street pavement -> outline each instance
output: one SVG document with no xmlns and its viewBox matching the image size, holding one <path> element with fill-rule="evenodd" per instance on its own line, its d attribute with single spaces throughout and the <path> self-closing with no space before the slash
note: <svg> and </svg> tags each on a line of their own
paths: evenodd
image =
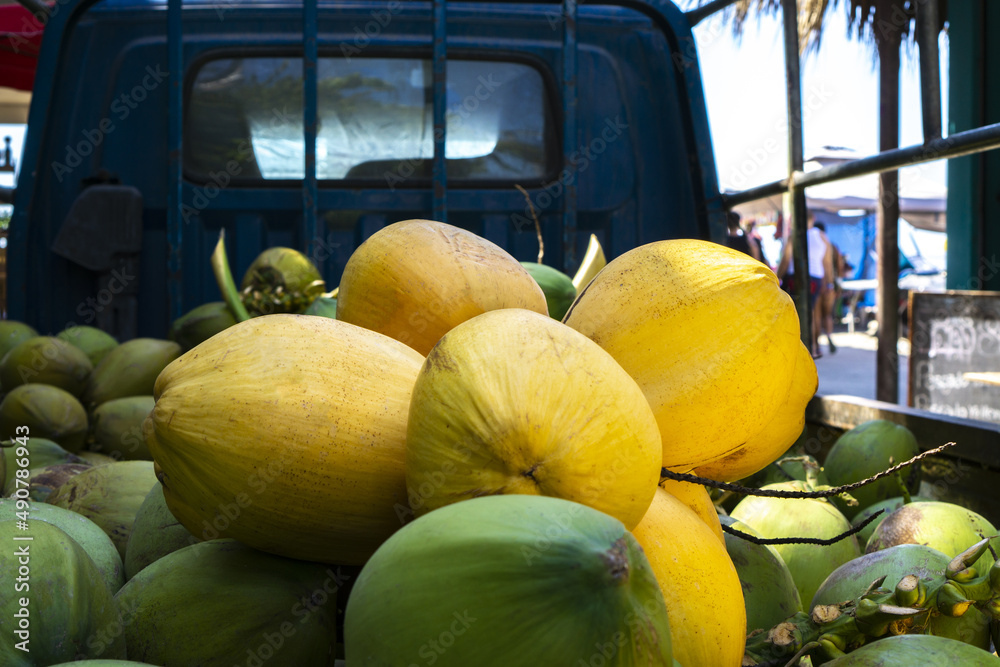
<svg viewBox="0 0 1000 667">
<path fill-rule="evenodd" d="M 820 345 L 823 356 L 815 361 L 819 378 L 818 394 L 827 395 L 843 394 L 871 399 L 875 399 L 876 377 L 876 355 L 877 341 L 875 337 L 859 331 L 852 333 L 834 330 L 833 341 L 838 350 L 834 355 L 829 352 L 826 336 L 820 335 Z M 906 405 L 909 356 L 909 345 L 907 339 L 900 339 L 897 347 L 899 362 L 899 403 Z"/>
</svg>

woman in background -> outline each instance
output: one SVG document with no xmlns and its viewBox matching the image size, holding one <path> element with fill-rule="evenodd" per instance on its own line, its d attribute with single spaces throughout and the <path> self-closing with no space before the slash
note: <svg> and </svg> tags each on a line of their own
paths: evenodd
<svg viewBox="0 0 1000 667">
<path fill-rule="evenodd" d="M 836 347 L 832 339 L 834 305 L 839 295 L 839 277 L 842 271 L 843 257 L 836 245 L 831 242 L 825 231 L 825 225 L 821 222 L 815 222 L 814 227 L 820 231 L 832 255 L 831 259 L 833 268 L 833 280 L 828 280 L 817 302 L 813 317 L 822 331 L 826 336 L 830 354 L 836 353 Z"/>
<path fill-rule="evenodd" d="M 811 350 L 814 360 L 822 356 L 819 345 L 819 317 L 816 316 L 817 304 L 828 288 L 832 293 L 834 286 L 834 278 L 832 245 L 821 230 L 814 226 L 814 215 L 810 213 L 807 220 L 808 229 L 807 234 L 808 268 L 809 274 L 808 307 L 813 314 L 811 337 Z M 794 295 L 795 287 L 794 264 L 792 260 L 792 244 L 790 238 L 785 240 L 781 258 L 776 274 L 786 292 Z M 831 347 L 831 353 L 835 352 L 835 347 Z"/>
</svg>

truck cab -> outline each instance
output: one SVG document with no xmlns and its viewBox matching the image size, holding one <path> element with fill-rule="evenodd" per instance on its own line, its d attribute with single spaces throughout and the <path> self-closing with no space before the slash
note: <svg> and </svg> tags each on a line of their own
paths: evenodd
<svg viewBox="0 0 1000 667">
<path fill-rule="evenodd" d="M 433 217 L 480 234 L 522 260 L 536 260 L 542 235 L 546 263 L 572 274 L 593 233 L 611 258 L 643 243 L 666 238 L 721 236 L 724 230 L 704 98 L 688 19 L 670 2 L 574 7 L 572 16 L 560 3 L 448 3 L 436 27 L 435 3 L 397 0 L 326 2 L 313 6 L 282 0 L 263 2 L 128 0 L 71 0 L 53 6 L 42 44 L 10 234 L 9 316 L 51 333 L 75 323 L 100 326 L 121 337 L 164 335 L 173 317 L 220 296 L 208 260 L 222 229 L 236 277 L 268 246 L 288 246 L 304 251 L 317 263 L 329 287 L 336 286 L 350 253 L 371 234 L 394 221 Z M 437 138 L 443 146 L 443 176 L 435 167 Z"/>
</svg>

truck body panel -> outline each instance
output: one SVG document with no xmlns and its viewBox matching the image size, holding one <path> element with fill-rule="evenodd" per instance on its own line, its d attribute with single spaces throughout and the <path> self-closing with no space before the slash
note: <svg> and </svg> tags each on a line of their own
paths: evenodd
<svg viewBox="0 0 1000 667">
<path fill-rule="evenodd" d="M 526 261 L 538 258 L 533 206 L 545 243 L 545 263 L 573 273 L 593 232 L 610 258 L 655 239 L 716 236 L 723 227 L 703 93 L 686 18 L 670 3 L 580 7 L 577 25 L 575 100 L 564 99 L 560 4 L 450 3 L 447 8 L 448 118 L 447 171 L 448 222 L 480 234 Z M 222 228 L 237 279 L 261 250 L 278 245 L 303 249 L 319 265 L 328 285 L 334 287 L 352 250 L 375 231 L 400 219 L 432 217 L 434 192 L 428 152 L 433 19 L 430 2 L 320 2 L 318 16 L 317 234 L 302 239 L 304 180 L 293 165 L 302 163 L 302 84 L 303 24 L 301 4 L 185 2 L 182 9 L 184 118 L 180 297 L 183 311 L 220 297 L 207 260 Z M 10 316 L 52 333 L 70 324 L 95 324 L 117 285 L 129 282 L 137 308 L 135 336 L 163 336 L 170 322 L 167 227 L 170 99 L 166 4 L 131 0 L 63 4 L 48 24 L 39 65 L 39 81 L 52 81 L 50 89 L 35 91 L 11 229 L 11 273 Z M 142 202 L 141 253 L 110 285 L 111 271 L 95 272 L 51 251 L 82 189 L 110 176 L 138 191 Z M 574 179 L 577 187 L 577 229 L 564 230 L 565 185 Z M 566 152 L 562 129 L 568 109 L 576 109 L 577 142 Z M 243 145 L 243 152 L 225 154 L 228 145 Z M 531 208 L 515 185 L 530 193 Z"/>
</svg>

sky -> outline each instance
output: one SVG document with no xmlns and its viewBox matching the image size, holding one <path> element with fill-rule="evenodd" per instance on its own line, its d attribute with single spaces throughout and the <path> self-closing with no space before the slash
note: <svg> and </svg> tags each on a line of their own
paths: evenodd
<svg viewBox="0 0 1000 667">
<path fill-rule="evenodd" d="M 734 39 L 731 27 L 717 15 L 695 27 L 695 31 L 721 188 L 739 190 L 777 180 L 787 175 L 787 149 L 783 42 L 780 15 L 747 19 L 741 40 Z M 820 51 L 807 53 L 802 59 L 803 132 L 806 160 L 823 146 L 838 146 L 854 149 L 861 157 L 878 151 L 878 74 L 872 47 L 847 38 L 846 13 L 842 4 L 828 12 Z M 901 90 L 900 146 L 922 143 L 922 129 L 917 48 L 902 49 Z M 947 37 L 943 35 L 940 43 L 944 126 L 947 130 Z M 920 171 L 922 177 L 945 184 L 945 161 L 909 168 Z"/>
</svg>

